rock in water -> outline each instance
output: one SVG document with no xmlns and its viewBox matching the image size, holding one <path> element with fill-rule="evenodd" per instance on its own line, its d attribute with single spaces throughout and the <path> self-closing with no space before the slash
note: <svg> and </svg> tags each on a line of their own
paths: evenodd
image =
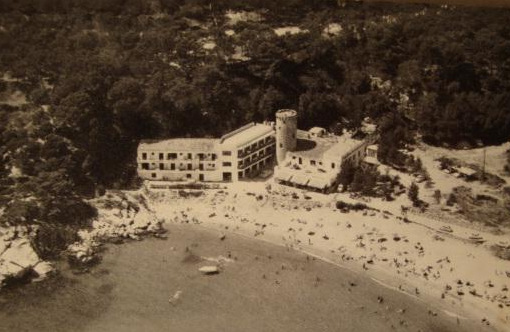
<svg viewBox="0 0 510 332">
<path fill-rule="evenodd" d="M 28 240 L 24 239 L 18 239 L 13 241 L 12 240 L 10 247 L 3 252 L 0 258 L 0 286 L 1 288 L 1 283 L 10 278 L 24 278 L 40 261 L 38 256 L 31 246 Z"/>
<path fill-rule="evenodd" d="M 200 267 L 199 270 L 200 272 L 206 275 L 218 274 L 219 272 L 219 268 L 216 266 L 202 266 L 204 267 Z"/>
<path fill-rule="evenodd" d="M 31 246 L 28 240 L 16 240 L 11 243 L 10 248 L 6 250 L 2 255 L 2 259 L 5 261 L 9 261 L 17 264 L 24 268 L 32 267 L 37 264 L 40 260 L 39 258 Z"/>
<path fill-rule="evenodd" d="M 43 261 L 42 261 L 33 267 L 33 271 L 37 273 L 38 277 L 33 281 L 39 281 L 45 279 L 49 274 L 53 272 L 54 268 L 51 263 Z"/>
</svg>

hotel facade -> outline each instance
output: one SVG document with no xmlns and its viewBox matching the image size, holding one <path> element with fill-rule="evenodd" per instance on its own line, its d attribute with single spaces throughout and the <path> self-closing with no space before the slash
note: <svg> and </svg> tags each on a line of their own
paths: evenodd
<svg viewBox="0 0 510 332">
<path fill-rule="evenodd" d="M 339 137 L 327 132 L 324 128 L 314 127 L 307 131 L 297 129 L 297 114 L 295 110 L 285 109 L 276 112 L 276 122 L 250 123 L 219 138 L 179 138 L 156 141 L 143 141 L 139 144 L 137 156 L 138 174 L 144 180 L 163 181 L 233 182 L 256 176 L 264 169 L 274 170 L 274 180 L 279 183 L 300 188 L 325 192 L 337 186 L 337 179 L 345 162 L 357 166 L 367 157 L 368 147 L 375 142 L 375 135 L 369 135 L 363 140 L 354 139 L 347 133 Z"/>
<path fill-rule="evenodd" d="M 271 124 L 261 124 L 251 123 L 219 138 L 180 138 L 157 141 L 143 141 L 138 145 L 137 158 L 138 173 L 141 179 L 167 181 L 200 181 L 205 182 L 236 181 L 257 175 L 262 169 L 273 166 L 275 151 L 275 133 Z"/>
</svg>

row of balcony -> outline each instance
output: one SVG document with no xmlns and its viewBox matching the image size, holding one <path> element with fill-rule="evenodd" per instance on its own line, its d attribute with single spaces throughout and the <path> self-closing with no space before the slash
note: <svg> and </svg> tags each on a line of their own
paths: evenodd
<svg viewBox="0 0 510 332">
<path fill-rule="evenodd" d="M 254 157 L 253 157 L 248 161 L 239 162 L 238 164 L 238 168 L 241 169 L 247 168 L 260 161 L 266 158 L 271 157 L 271 154 L 265 154 Z"/>
<path fill-rule="evenodd" d="M 140 163 L 141 170 L 154 171 L 152 170 L 171 171 L 179 171 L 210 170 L 216 170 L 216 165 L 202 164 L 197 165 L 199 166 L 189 164 L 177 165 L 173 164 L 173 167 L 169 165 L 165 164 L 157 163 L 152 163 L 155 165 L 151 165 L 151 163 Z"/>
<path fill-rule="evenodd" d="M 190 153 L 183 155 L 179 155 L 176 153 L 158 153 L 154 155 L 147 155 L 147 153 L 141 153 L 143 154 L 136 159 L 140 162 L 151 161 L 171 161 L 180 160 L 189 161 L 193 160 L 206 161 L 213 161 L 217 160 L 217 156 L 215 153 L 208 155 L 201 153 L 193 155 Z"/>
<path fill-rule="evenodd" d="M 238 158 L 242 158 L 250 154 L 259 150 L 275 143 L 275 138 L 271 137 L 270 138 L 268 141 L 259 141 L 259 142 L 255 147 L 251 147 L 251 146 L 240 151 L 238 151 Z"/>
</svg>

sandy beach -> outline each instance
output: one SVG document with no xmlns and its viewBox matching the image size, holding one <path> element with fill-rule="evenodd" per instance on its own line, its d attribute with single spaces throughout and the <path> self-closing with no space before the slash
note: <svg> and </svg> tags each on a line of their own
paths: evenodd
<svg viewBox="0 0 510 332">
<path fill-rule="evenodd" d="M 229 184 L 228 189 L 204 191 L 201 196 L 182 198 L 175 192 L 153 192 L 152 196 L 157 214 L 169 222 L 179 224 L 196 224 L 217 231 L 219 236 L 227 236 L 232 232 L 302 251 L 367 276 L 388 287 L 433 305 L 436 310 L 455 317 L 461 322 L 472 321 L 479 328 L 493 326 L 502 331 L 510 328 L 510 304 L 508 298 L 508 287 L 510 283 L 508 264 L 491 253 L 488 246 L 506 240 L 506 236 L 476 231 L 487 241 L 483 244 L 474 244 L 468 239 L 473 233 L 473 228 L 461 223 L 445 222 L 429 215 L 409 212 L 406 216 L 410 222 L 406 222 L 401 214 L 399 200 L 391 203 L 373 200 L 366 204 L 379 210 L 343 213 L 335 208 L 336 199 L 355 203 L 347 194 L 325 195 L 306 192 L 268 182 L 254 182 L 247 184 Z M 452 232 L 441 232 L 441 226 L 451 226 Z M 271 190 L 267 190 L 267 184 L 271 184 Z"/>
<path fill-rule="evenodd" d="M 492 331 L 492 326 L 480 327 L 470 320 L 458 320 L 453 316 L 445 314 L 429 303 L 380 285 L 367 275 L 351 271 L 284 247 L 230 233 L 222 240 L 218 239 L 218 231 L 196 225 L 168 225 L 168 240 L 154 238 L 117 245 L 108 245 L 102 262 L 86 274 L 75 275 L 64 268 L 58 277 L 2 293 L 0 299 L 0 331 L 203 331 L 205 327 L 210 331 L 404 331 Z M 220 264 L 222 270 L 218 275 L 204 276 L 196 269 L 207 264 Z"/>
</svg>

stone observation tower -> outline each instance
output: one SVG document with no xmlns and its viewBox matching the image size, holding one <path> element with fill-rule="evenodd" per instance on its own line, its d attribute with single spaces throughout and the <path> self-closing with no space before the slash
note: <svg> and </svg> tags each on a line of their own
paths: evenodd
<svg viewBox="0 0 510 332">
<path fill-rule="evenodd" d="M 287 109 L 281 109 L 276 112 L 276 154 L 277 164 L 281 164 L 285 159 L 287 151 L 294 151 L 296 148 L 297 117 L 297 113 L 295 110 Z"/>
</svg>

